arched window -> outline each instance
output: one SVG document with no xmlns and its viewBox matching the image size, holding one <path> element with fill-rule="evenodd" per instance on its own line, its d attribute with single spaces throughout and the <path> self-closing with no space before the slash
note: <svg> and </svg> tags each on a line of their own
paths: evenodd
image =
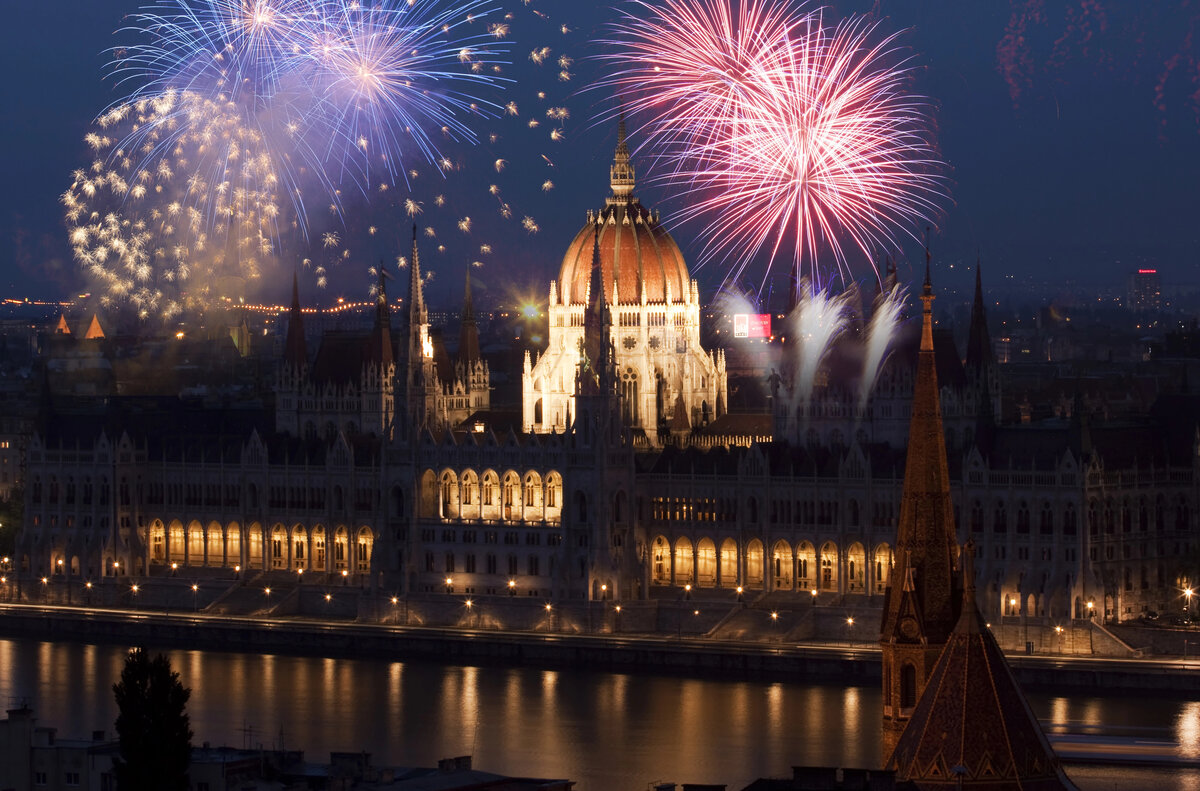
<svg viewBox="0 0 1200 791">
<path fill-rule="evenodd" d="M 577 514 L 577 519 L 579 523 L 588 523 L 588 518 L 587 497 L 582 491 L 576 491 L 575 495 L 575 499 Z"/>
<path fill-rule="evenodd" d="M 902 709 L 911 708 L 916 704 L 916 669 L 913 664 L 906 662 L 901 666 L 900 673 L 900 706 Z"/>
<path fill-rule="evenodd" d="M 542 398 L 538 398 L 535 402 L 534 407 L 534 423 L 538 425 L 543 424 L 543 402 Z"/>
<path fill-rule="evenodd" d="M 1007 528 L 1007 519 L 1005 507 L 1003 501 L 997 501 L 994 509 L 993 530 L 996 534 L 1006 532 Z"/>
</svg>

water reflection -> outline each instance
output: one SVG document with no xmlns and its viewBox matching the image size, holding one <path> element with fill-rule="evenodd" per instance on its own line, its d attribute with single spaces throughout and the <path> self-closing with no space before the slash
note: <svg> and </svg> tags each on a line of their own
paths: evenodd
<svg viewBox="0 0 1200 791">
<path fill-rule="evenodd" d="M 197 743 L 302 747 L 312 760 L 327 760 L 330 750 L 367 750 L 381 763 L 428 766 L 443 757 L 473 753 L 477 766 L 514 774 L 567 777 L 577 781 L 579 791 L 644 788 L 652 781 L 723 783 L 736 790 L 760 776 L 787 776 L 792 765 L 875 766 L 879 760 L 879 690 L 875 687 L 705 680 L 582 671 L 468 667 L 411 662 L 286 657 L 175 650 L 169 654 L 184 683 L 193 688 L 189 709 Z M 124 661 L 125 648 L 0 639 L 0 699 L 13 706 L 26 698 L 42 724 L 58 727 L 62 737 L 87 736 L 93 728 L 111 732 L 115 711 L 111 689 Z M 1141 736 L 1177 741 L 1192 755 L 1200 756 L 1200 702 L 1134 697 L 1072 697 L 1032 696 L 1035 714 L 1076 731 L 1086 723 Z M 1081 788 L 1100 789 L 1121 773 L 1080 771 Z M 1200 790 L 1193 771 L 1186 782 L 1173 774 L 1161 784 Z M 1124 788 L 1142 785 L 1124 778 Z"/>
</svg>

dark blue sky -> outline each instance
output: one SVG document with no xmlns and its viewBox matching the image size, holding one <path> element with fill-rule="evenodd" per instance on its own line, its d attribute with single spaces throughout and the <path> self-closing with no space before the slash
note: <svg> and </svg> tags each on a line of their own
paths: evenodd
<svg viewBox="0 0 1200 791">
<path fill-rule="evenodd" d="M 957 0 L 833 2 L 834 15 L 873 11 L 884 16 L 884 29 L 910 29 L 903 39 L 922 66 L 915 88 L 935 102 L 937 141 L 949 168 L 949 197 L 935 233 L 935 257 L 944 262 L 972 262 L 980 250 L 989 278 L 1114 283 L 1136 265 L 1155 264 L 1168 283 L 1200 281 L 1200 85 L 1198 4 L 1081 0 L 974 3 Z M 437 274 L 429 290 L 436 299 L 457 295 L 467 262 L 481 260 L 472 277 L 485 296 L 532 289 L 541 298 L 587 208 L 603 203 L 615 130 L 591 123 L 599 96 L 578 92 L 598 76 L 586 56 L 597 51 L 594 41 L 612 16 L 611 5 L 560 0 L 500 1 L 513 11 L 511 97 L 521 105 L 521 117 L 480 124 L 480 133 L 500 132 L 498 144 L 446 150 L 463 168 L 440 185 L 424 171 L 414 194 L 428 209 L 417 221 L 437 228 L 437 242 L 422 241 L 423 263 Z M 97 112 L 120 95 L 103 79 L 104 49 L 120 41 L 112 35 L 137 0 L 92 0 L 68 3 L 9 3 L 0 43 L 4 82 L 2 169 L 7 187 L 0 196 L 0 294 L 62 295 L 88 287 L 71 259 L 58 200 L 74 170 L 90 161 L 82 140 Z M 314 228 L 338 230 L 351 256 L 330 269 L 329 286 L 316 299 L 364 295 L 367 265 L 406 252 L 409 220 L 393 203 L 350 201 L 352 219 L 345 229 L 321 211 L 312 212 Z M 535 67 L 527 53 L 543 45 L 576 58 L 571 82 L 559 82 L 556 67 Z M 551 122 L 529 131 L 526 120 L 552 105 L 571 108 L 563 142 L 550 141 Z M 267 288 L 277 294 L 296 260 L 325 253 L 289 245 Z M 485 187 L 497 182 L 516 217 L 505 222 Z M 721 282 L 723 273 L 715 266 L 693 272 L 708 289 Z M 699 247 L 686 227 L 675 234 L 691 260 Z M 474 221 L 469 237 L 458 232 L 455 221 L 469 215 Z M 642 188 L 643 203 L 661 203 L 663 196 Z M 362 229 L 372 224 L 390 230 L 368 239 Z M 540 230 L 530 235 L 519 222 L 533 216 Z M 500 156 L 510 163 L 500 175 L 489 166 Z M 445 194 L 447 207 L 434 211 L 433 195 Z M 544 104 L 532 97 L 540 89 L 550 94 Z M 921 261 L 919 251 L 908 245 L 910 260 Z"/>
</svg>

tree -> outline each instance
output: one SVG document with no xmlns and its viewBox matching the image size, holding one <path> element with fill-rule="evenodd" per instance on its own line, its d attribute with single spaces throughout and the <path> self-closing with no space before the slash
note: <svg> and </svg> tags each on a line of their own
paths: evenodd
<svg viewBox="0 0 1200 791">
<path fill-rule="evenodd" d="M 151 660 L 144 649 L 136 648 L 127 655 L 120 681 L 112 686 L 119 711 L 115 726 L 119 738 L 120 756 L 113 759 L 118 791 L 189 791 L 188 770 L 190 762 L 192 733 L 185 707 L 191 691 L 181 684 L 178 673 L 172 671 L 169 659 L 160 653 Z"/>
</svg>

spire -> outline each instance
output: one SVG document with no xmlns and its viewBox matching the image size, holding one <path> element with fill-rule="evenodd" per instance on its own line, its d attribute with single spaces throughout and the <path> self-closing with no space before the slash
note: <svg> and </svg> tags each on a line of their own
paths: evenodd
<svg viewBox="0 0 1200 791">
<path fill-rule="evenodd" d="M 899 556 L 896 571 L 901 575 L 907 572 L 901 567 L 911 565 L 915 571 L 916 591 L 925 617 L 924 632 L 931 642 L 943 642 L 953 627 L 957 613 L 952 581 L 956 539 L 934 351 L 932 341 L 932 287 L 927 273 L 923 294 L 922 342 L 919 354 L 913 397 L 902 498 L 896 544 Z M 884 625 L 885 640 L 896 614 L 894 606 L 885 606 Z M 887 605 L 898 605 L 896 591 L 888 590 Z"/>
<path fill-rule="evenodd" d="M 885 594 L 881 631 L 884 666 L 884 703 L 885 749 L 889 752 L 904 727 L 936 661 L 956 623 L 961 601 L 955 566 L 956 537 L 932 335 L 932 305 L 934 298 L 930 274 L 931 264 L 927 246 L 925 282 L 921 296 L 923 307 L 921 343 L 914 386 L 902 498 L 896 541 L 896 560 Z"/>
<path fill-rule="evenodd" d="M 971 376 L 979 379 L 994 362 L 994 358 L 987 326 L 986 314 L 981 277 L 981 265 L 978 259 L 975 271 L 975 289 L 966 354 L 966 369 Z"/>
<path fill-rule="evenodd" d="M 471 292 L 470 265 L 468 265 L 466 273 L 464 299 L 461 321 L 458 354 L 458 363 L 468 365 L 480 359 L 481 355 L 479 345 L 478 331 L 474 312 Z"/>
<path fill-rule="evenodd" d="M 587 303 L 584 324 L 584 335 L 582 342 L 581 376 L 588 387 L 599 387 L 603 385 L 608 359 L 608 347 L 612 344 L 609 335 L 609 312 L 603 288 L 603 278 L 599 244 L 600 226 L 594 226 L 593 259 L 587 292 Z"/>
<path fill-rule="evenodd" d="M 635 184 L 635 170 L 631 162 L 631 157 L 627 142 L 626 127 L 624 112 L 621 112 L 618 128 L 618 141 L 614 156 L 614 163 L 610 170 L 610 181 L 614 199 L 620 202 L 626 202 L 631 199 Z"/>
<path fill-rule="evenodd" d="M 378 273 L 379 279 L 376 298 L 376 317 L 367 354 L 367 362 L 375 364 L 381 370 L 389 364 L 393 363 L 395 359 L 392 348 L 391 337 L 391 323 L 386 291 L 386 280 L 388 276 L 382 258 L 379 264 Z"/>
<path fill-rule="evenodd" d="M 285 347 L 285 363 L 291 366 L 296 372 L 307 366 L 307 355 L 302 314 L 298 294 L 298 273 L 294 270 L 293 277 L 293 291 Z"/>
</svg>

